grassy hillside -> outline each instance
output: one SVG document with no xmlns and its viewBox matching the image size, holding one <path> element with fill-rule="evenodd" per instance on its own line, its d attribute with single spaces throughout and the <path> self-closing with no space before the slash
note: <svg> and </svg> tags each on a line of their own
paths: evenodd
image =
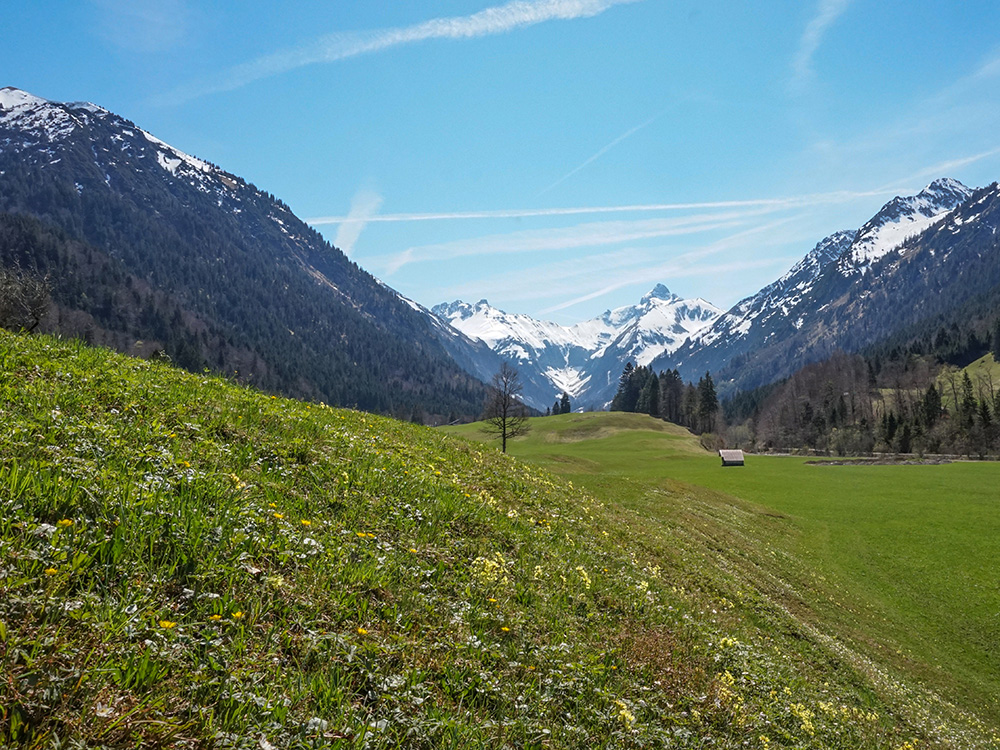
<svg viewBox="0 0 1000 750">
<path fill-rule="evenodd" d="M 903 684 L 891 695 L 863 663 L 730 564 L 718 547 L 734 538 L 727 523 L 704 511 L 696 533 L 669 516 L 614 504 L 601 485 L 593 492 L 486 448 L 394 420 L 280 399 L 208 378 L 50 338 L 24 338 L 0 332 L 0 682 L 0 745 L 37 747 L 93 746 L 298 748 L 459 747 L 893 748 L 992 747 L 990 730 Z M 552 440 L 579 440 L 569 414 L 552 422 L 566 428 Z M 657 428 L 680 454 L 693 446 L 668 428 Z M 707 495 L 691 494 L 694 507 L 713 507 Z"/>
<path fill-rule="evenodd" d="M 709 534 L 718 540 L 719 565 L 728 566 L 749 585 L 766 591 L 801 620 L 882 670 L 914 685 L 920 684 L 984 719 L 993 727 L 1000 725 L 1000 655 L 994 646 L 1000 639 L 1000 595 L 995 574 L 1000 548 L 999 466 L 994 463 L 962 463 L 934 466 L 814 465 L 804 458 L 750 456 L 745 468 L 722 469 L 719 458 L 700 449 L 694 438 L 678 427 L 635 414 L 578 414 L 532 420 L 533 433 L 508 445 L 511 453 L 568 477 L 594 494 L 674 526 L 678 534 Z M 470 438 L 478 435 L 473 425 L 460 428 Z"/>
</svg>

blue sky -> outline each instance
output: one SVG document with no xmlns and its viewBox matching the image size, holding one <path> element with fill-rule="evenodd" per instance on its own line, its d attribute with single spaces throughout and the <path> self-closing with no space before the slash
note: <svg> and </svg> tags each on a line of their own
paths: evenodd
<svg viewBox="0 0 1000 750">
<path fill-rule="evenodd" d="M 637 299 L 660 281 L 684 297 L 700 297 L 726 308 L 776 278 L 822 238 L 838 229 L 858 227 L 893 195 L 914 193 L 938 176 L 950 176 L 977 187 L 1000 179 L 1000 6 L 993 0 L 779 0 L 750 3 L 716 0 L 474 0 L 263 3 L 255 0 L 59 0 L 5 7 L 0 83 L 59 101 L 89 100 L 117 112 L 181 150 L 215 163 L 279 197 L 370 272 L 423 305 L 462 298 L 569 324 Z"/>
</svg>

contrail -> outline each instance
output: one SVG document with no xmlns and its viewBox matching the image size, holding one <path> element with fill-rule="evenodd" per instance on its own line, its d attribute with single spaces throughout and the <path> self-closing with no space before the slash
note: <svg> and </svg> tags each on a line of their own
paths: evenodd
<svg viewBox="0 0 1000 750">
<path fill-rule="evenodd" d="M 552 20 L 570 20 L 596 16 L 616 5 L 632 3 L 641 0 L 514 0 L 505 4 L 491 7 L 467 16 L 437 18 L 407 27 L 390 28 L 361 32 L 331 34 L 291 49 L 269 54 L 234 67 L 213 78 L 178 88 L 155 100 L 161 104 L 175 104 L 210 94 L 233 90 L 258 80 L 317 63 L 330 63 L 399 46 L 435 39 L 468 39 L 502 34 Z"/>
<path fill-rule="evenodd" d="M 529 209 L 509 209 L 456 212 L 408 213 L 382 214 L 369 217 L 368 222 L 399 222 L 517 218 L 614 213 L 669 211 L 727 208 L 756 207 L 772 207 L 777 208 L 794 207 L 851 201 L 855 199 L 893 194 L 895 190 L 881 189 L 868 191 L 838 191 L 785 198 L 774 198 L 703 202 L 635 204 L 630 205 Z M 306 223 L 316 226 L 342 223 L 355 220 L 348 216 L 323 216 L 304 219 Z"/>
</svg>

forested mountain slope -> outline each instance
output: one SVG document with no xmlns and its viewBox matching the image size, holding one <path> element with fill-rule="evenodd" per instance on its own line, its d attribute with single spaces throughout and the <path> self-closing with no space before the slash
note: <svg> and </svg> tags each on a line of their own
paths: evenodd
<svg viewBox="0 0 1000 750">
<path fill-rule="evenodd" d="M 483 386 L 453 363 L 423 316 L 303 223 L 279 200 L 224 170 L 174 149 L 123 118 L 90 103 L 52 103 L 16 89 L 0 89 L 0 212 L 37 219 L 34 225 L 5 217 L 7 244 L 0 249 L 6 263 L 15 258 L 52 276 L 60 320 L 72 320 L 94 339 L 128 349 L 136 339 L 151 340 L 189 369 L 225 372 L 283 393 L 408 417 L 427 412 L 446 416 L 479 415 Z"/>
</svg>

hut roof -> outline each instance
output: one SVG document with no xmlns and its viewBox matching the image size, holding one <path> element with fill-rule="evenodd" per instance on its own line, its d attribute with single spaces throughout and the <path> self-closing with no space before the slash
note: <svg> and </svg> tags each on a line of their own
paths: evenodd
<svg viewBox="0 0 1000 750">
<path fill-rule="evenodd" d="M 719 454 L 722 460 L 724 466 L 729 465 L 744 465 L 744 454 L 742 450 L 719 450 Z"/>
</svg>

